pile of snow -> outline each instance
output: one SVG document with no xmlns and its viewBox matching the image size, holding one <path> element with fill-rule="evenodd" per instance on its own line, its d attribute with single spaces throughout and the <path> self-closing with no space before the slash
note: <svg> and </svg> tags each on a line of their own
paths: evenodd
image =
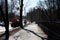
<svg viewBox="0 0 60 40">
<path fill-rule="evenodd" d="M 5 27 L 0 26 L 0 33 L 3 32 L 5 32 Z M 12 30 L 11 24 L 9 24 L 9 30 Z"/>
</svg>

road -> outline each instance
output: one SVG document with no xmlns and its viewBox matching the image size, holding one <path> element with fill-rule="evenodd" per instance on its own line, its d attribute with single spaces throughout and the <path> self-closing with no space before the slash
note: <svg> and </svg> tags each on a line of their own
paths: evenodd
<svg viewBox="0 0 60 40">
<path fill-rule="evenodd" d="M 43 40 L 41 38 L 28 31 L 22 29 L 13 35 L 9 37 L 9 40 Z M 25 29 L 28 29 L 33 31 L 44 38 L 47 38 L 47 36 L 40 27 L 36 24 L 34 23 L 36 22 L 34 22 L 30 24 L 25 27 Z"/>
</svg>

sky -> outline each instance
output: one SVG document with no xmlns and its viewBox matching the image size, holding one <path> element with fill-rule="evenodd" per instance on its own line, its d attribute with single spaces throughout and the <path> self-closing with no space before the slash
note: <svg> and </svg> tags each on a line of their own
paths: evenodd
<svg viewBox="0 0 60 40">
<path fill-rule="evenodd" d="M 24 7 L 26 12 L 29 12 L 30 9 L 36 7 L 37 6 L 38 0 L 24 0 Z M 24 11 L 23 11 L 23 15 L 25 15 L 26 13 L 24 13 Z M 24 9 L 23 9 L 24 10 Z"/>
<path fill-rule="evenodd" d="M 23 5 L 24 3 L 23 10 L 23 15 L 25 16 L 27 12 L 29 12 L 30 9 L 36 7 L 38 2 L 40 1 L 38 0 L 23 0 Z M 10 2 L 12 1 L 8 0 L 8 3 L 12 3 Z M 13 11 L 17 11 L 17 14 L 15 15 L 17 15 L 19 11 L 15 10 Z M 42 1 L 44 0 L 40 0 Z"/>
<path fill-rule="evenodd" d="M 44 0 L 24 0 L 24 5 L 26 13 L 27 11 L 28 13 L 30 9 L 35 7 L 38 6 L 39 1 L 44 2 Z M 23 10 L 23 15 L 27 15 L 26 14 Z M 45 6 L 43 7 L 47 8 L 45 4 L 44 3 Z"/>
<path fill-rule="evenodd" d="M 30 9 L 36 7 L 39 2 L 39 1 L 44 2 L 44 0 L 23 0 L 23 5 L 24 3 L 23 10 L 23 15 L 25 16 L 27 12 L 29 12 Z M 8 4 L 11 4 L 11 0 L 8 0 Z M 14 9 L 14 11 L 17 11 L 18 16 L 19 14 L 18 15 L 19 11 L 18 9 L 18 11 Z M 43 4 L 45 8 L 47 8 L 45 4 Z M 20 6 L 18 4 L 15 6 Z"/>
<path fill-rule="evenodd" d="M 36 7 L 38 2 L 41 1 L 45 2 L 43 1 L 45 0 L 24 0 L 24 7 L 26 7 L 26 11 L 27 11 L 31 8 L 32 8 Z M 26 6 L 27 4 L 27 8 Z"/>
</svg>

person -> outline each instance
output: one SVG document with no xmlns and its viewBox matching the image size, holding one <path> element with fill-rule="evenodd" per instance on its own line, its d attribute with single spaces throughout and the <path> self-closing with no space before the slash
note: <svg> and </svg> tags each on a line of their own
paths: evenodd
<svg viewBox="0 0 60 40">
<path fill-rule="evenodd" d="M 26 21 L 25 19 L 24 22 L 25 26 L 27 22 Z"/>
</svg>

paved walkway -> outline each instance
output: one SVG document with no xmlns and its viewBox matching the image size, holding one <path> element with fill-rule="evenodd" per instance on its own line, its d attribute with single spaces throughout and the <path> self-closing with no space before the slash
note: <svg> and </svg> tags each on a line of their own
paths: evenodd
<svg viewBox="0 0 60 40">
<path fill-rule="evenodd" d="M 9 40 L 43 40 L 39 37 L 38 37 L 32 33 L 28 31 L 23 30 L 22 28 L 20 31 L 15 34 L 11 36 L 10 36 Z M 34 23 L 32 23 L 26 27 L 24 28 L 27 29 L 32 30 L 33 31 L 39 35 L 45 38 L 47 38 L 47 35 L 42 31 L 40 27 L 38 27 L 38 25 Z"/>
</svg>

